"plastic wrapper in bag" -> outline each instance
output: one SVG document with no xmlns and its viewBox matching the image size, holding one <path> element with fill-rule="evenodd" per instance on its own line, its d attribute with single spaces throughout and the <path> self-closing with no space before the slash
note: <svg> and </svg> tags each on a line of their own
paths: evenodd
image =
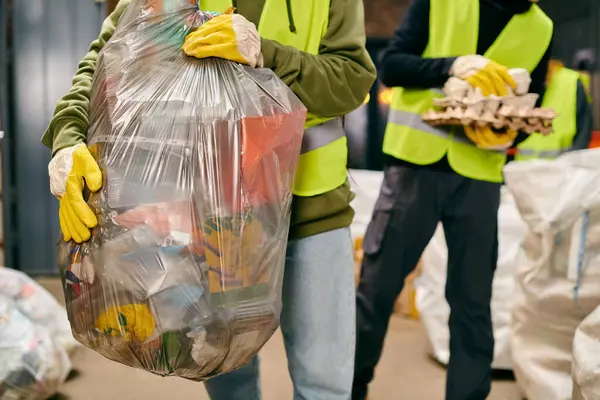
<svg viewBox="0 0 600 400">
<path fill-rule="evenodd" d="M 52 338 L 50 331 L 43 326 L 35 323 L 23 313 L 12 298 L 0 292 L 0 400 L 44 400 L 56 393 L 61 385 L 65 380 L 71 368 L 68 356 L 64 348 Z"/>
<path fill-rule="evenodd" d="M 59 249 L 68 314 L 75 338 L 109 359 L 158 374 L 201 380 L 238 368 L 250 361 L 278 327 L 281 304 L 281 285 L 289 225 L 294 175 L 300 153 L 306 110 L 290 89 L 269 70 L 251 68 L 220 59 L 199 60 L 185 56 L 180 49 L 187 33 L 213 16 L 188 1 L 136 0 L 128 7 L 113 36 L 101 52 L 94 77 L 88 143 L 104 174 L 103 188 L 88 199 L 100 222 L 88 243 L 62 245 Z"/>
<path fill-rule="evenodd" d="M 78 342 L 73 338 L 66 311 L 49 292 L 27 275 L 19 271 L 0 267 L 0 293 L 13 299 L 20 312 L 36 324 L 44 327 L 49 331 L 52 338 L 72 356 L 80 346 Z"/>
<path fill-rule="evenodd" d="M 572 378 L 573 340 L 577 328 L 584 319 L 600 305 L 600 188 L 597 183 L 600 179 L 600 150 L 586 150 L 566 154 L 555 160 L 539 160 L 510 164 L 505 167 L 505 180 L 514 197 L 520 213 L 527 226 L 527 231 L 517 263 L 515 293 L 512 316 L 511 343 L 515 376 L 519 385 L 529 400 L 571 400 L 573 391 Z"/>
<path fill-rule="evenodd" d="M 496 369 L 508 370 L 512 369 L 512 357 L 510 345 L 510 326 L 512 302 L 514 295 L 514 273 L 516 269 L 521 243 L 526 232 L 526 227 L 519 214 L 511 194 L 504 186 L 501 191 L 501 200 L 498 212 L 498 234 L 499 244 L 498 261 L 493 283 L 493 292 L 491 306 L 495 340 L 494 357 L 492 367 Z M 434 236 L 423 253 L 422 260 L 422 273 L 417 284 L 417 307 L 429 339 L 434 357 L 443 364 L 447 364 L 450 356 L 448 319 L 450 314 L 450 309 L 445 297 L 445 290 L 447 267 L 447 247 L 443 230 L 441 223 Z"/>
<path fill-rule="evenodd" d="M 581 323 L 575 332 L 575 338 L 573 341 L 573 400 L 593 400 L 600 399 L 600 357 L 597 356 L 600 354 L 600 306 Z"/>
</svg>

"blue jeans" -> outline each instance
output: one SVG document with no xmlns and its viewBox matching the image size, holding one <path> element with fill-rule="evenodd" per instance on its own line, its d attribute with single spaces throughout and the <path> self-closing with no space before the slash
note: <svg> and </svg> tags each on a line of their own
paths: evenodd
<svg viewBox="0 0 600 400">
<path fill-rule="evenodd" d="M 286 257 L 286 262 L 283 283 L 281 325 L 288 361 L 288 367 L 293 383 L 295 400 L 350 400 L 354 367 L 355 333 L 355 292 L 352 242 L 349 228 L 344 228 L 289 242 Z M 259 364 L 258 357 L 245 367 L 209 380 L 205 384 L 211 400 L 261 400 L 259 380 Z"/>
</svg>

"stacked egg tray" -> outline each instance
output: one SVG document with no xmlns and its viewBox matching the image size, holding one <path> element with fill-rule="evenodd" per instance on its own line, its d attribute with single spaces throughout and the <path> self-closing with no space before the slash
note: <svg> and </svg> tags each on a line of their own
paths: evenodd
<svg viewBox="0 0 600 400">
<path fill-rule="evenodd" d="M 534 105 L 538 95 L 526 95 L 500 98 L 495 96 L 472 101 L 448 98 L 434 99 L 434 105 L 438 109 L 431 109 L 422 115 L 422 119 L 429 124 L 434 126 L 443 125 L 458 125 L 463 126 L 476 125 L 481 127 L 486 126 L 491 126 L 496 129 L 505 129 L 518 130 L 530 134 L 535 132 L 547 135 L 553 131 L 552 121 L 558 115 L 553 109 L 528 106 L 532 101 Z"/>
<path fill-rule="evenodd" d="M 529 134 L 536 133 L 547 135 L 553 131 L 552 123 L 558 114 L 552 109 L 535 107 L 539 96 L 535 94 L 528 93 L 531 80 L 528 72 L 523 69 L 510 69 L 509 73 L 516 83 L 516 88 L 507 87 L 507 96 L 484 96 L 479 89 L 471 87 L 468 83 L 455 77 L 451 77 L 444 86 L 443 91 L 445 97 L 433 99 L 433 108 L 425 112 L 421 117 L 425 122 L 433 126 L 446 125 L 471 126 L 475 125 L 480 127 L 489 126 L 499 130 L 504 129 L 518 130 Z"/>
</svg>

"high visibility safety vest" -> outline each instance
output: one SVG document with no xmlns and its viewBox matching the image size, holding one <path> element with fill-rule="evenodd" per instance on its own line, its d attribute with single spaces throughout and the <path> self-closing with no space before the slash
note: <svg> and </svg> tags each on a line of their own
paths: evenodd
<svg viewBox="0 0 600 400">
<path fill-rule="evenodd" d="M 384 153 L 415 164 L 424 165 L 435 163 L 447 155 L 450 166 L 459 174 L 472 179 L 494 182 L 502 182 L 502 169 L 505 164 L 506 158 L 505 153 L 479 149 L 466 138 L 462 129 L 456 128 L 433 127 L 422 121 L 421 114 L 431 108 L 435 97 L 442 97 L 440 90 L 395 88 L 389 114 L 383 147 Z M 431 0 L 429 38 L 423 57 L 451 57 L 475 54 L 477 49 L 479 25 L 479 0 Z M 490 59 L 509 68 L 523 68 L 533 71 L 547 50 L 552 37 L 553 23 L 539 7 L 533 4 L 529 11 L 513 16 L 507 25 L 484 55 Z"/>
<path fill-rule="evenodd" d="M 573 140 L 577 132 L 576 118 L 577 108 L 577 90 L 579 78 L 579 74 L 572 70 L 565 68 L 560 68 L 551 78 L 544 95 L 542 107 L 553 108 L 558 114 L 557 118 L 553 121 L 553 128 L 554 132 L 547 136 L 536 134 L 532 135 L 517 146 L 518 150 L 514 160 L 521 161 L 538 158 L 554 158 L 563 153 L 571 149 Z"/>
<path fill-rule="evenodd" d="M 347 143 L 341 120 L 322 117 L 308 113 L 300 158 L 294 184 L 294 195 L 307 197 L 325 193 L 343 185 L 347 178 Z M 279 42 L 314 55 L 318 54 L 322 38 L 326 34 L 329 22 L 330 0 L 266 0 L 258 26 L 258 32 L 261 37 Z M 208 11 L 222 12 L 233 5 L 231 0 L 200 0 L 200 9 Z M 296 30 L 291 32 L 287 12 L 293 13 Z"/>
<path fill-rule="evenodd" d="M 593 99 L 591 93 L 591 77 L 588 71 L 577 71 L 579 75 L 579 78 L 583 85 L 586 92 L 587 99 L 590 104 L 593 103 Z"/>
</svg>

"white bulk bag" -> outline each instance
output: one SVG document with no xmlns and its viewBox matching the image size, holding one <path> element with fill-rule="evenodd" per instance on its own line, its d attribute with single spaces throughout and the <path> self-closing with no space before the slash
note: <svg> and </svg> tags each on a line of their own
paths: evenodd
<svg viewBox="0 0 600 400">
<path fill-rule="evenodd" d="M 515 263 L 522 239 L 525 233 L 525 225 L 520 217 L 512 196 L 508 190 L 503 187 L 501 193 L 501 201 L 498 213 L 499 251 L 498 263 L 493 285 L 492 308 L 492 317 L 494 329 L 495 345 L 495 354 L 493 364 L 494 369 L 512 369 L 512 363 L 510 347 L 510 311 L 514 290 L 514 277 Z M 428 336 L 434 358 L 443 364 L 447 364 L 449 360 L 449 333 L 448 322 L 450 310 L 445 297 L 445 288 L 447 265 L 447 249 L 443 229 L 440 223 L 434 236 L 428 245 L 422 257 L 422 273 L 417 285 L 417 308 Z"/>
<path fill-rule="evenodd" d="M 587 150 L 567 154 L 554 161 L 540 160 L 521 163 L 511 163 L 505 169 L 505 179 L 528 229 L 518 261 L 516 276 L 517 285 L 513 309 L 511 342 L 515 375 L 519 385 L 529 400 L 566 400 L 572 398 L 572 343 L 576 328 L 600 303 L 600 184 L 600 150 Z"/>
<path fill-rule="evenodd" d="M 351 184 L 351 188 L 355 195 L 354 200 L 350 203 L 355 211 L 355 216 L 351 226 L 351 231 L 354 238 L 360 237 L 364 236 L 367 227 L 372 217 L 374 207 L 379 194 L 384 175 L 382 171 L 358 170 L 349 170 L 349 179 Z"/>
<path fill-rule="evenodd" d="M 578 326 L 573 343 L 573 369 L 572 373 L 573 381 L 573 400 L 593 400 L 600 399 L 600 357 L 598 356 L 600 353 L 600 306 L 594 311 Z"/>
</svg>

